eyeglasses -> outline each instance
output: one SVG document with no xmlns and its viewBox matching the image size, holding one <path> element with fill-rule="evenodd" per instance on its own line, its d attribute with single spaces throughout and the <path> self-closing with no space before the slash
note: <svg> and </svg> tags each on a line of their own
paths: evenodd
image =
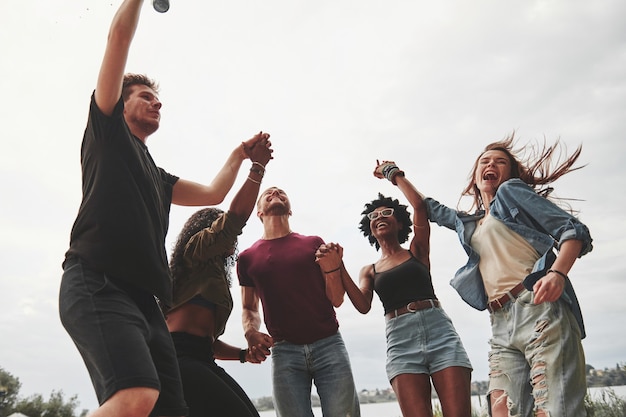
<svg viewBox="0 0 626 417">
<path fill-rule="evenodd" d="M 385 217 L 390 217 L 394 214 L 394 209 L 392 208 L 386 208 L 379 211 L 374 211 L 367 214 L 368 219 L 371 221 L 378 219 L 380 216 Z"/>
</svg>

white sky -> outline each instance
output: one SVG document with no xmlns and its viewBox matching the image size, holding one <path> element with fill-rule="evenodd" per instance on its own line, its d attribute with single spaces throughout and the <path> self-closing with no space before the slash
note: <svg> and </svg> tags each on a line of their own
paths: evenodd
<svg viewBox="0 0 626 417">
<path fill-rule="evenodd" d="M 485 145 L 516 130 L 523 143 L 561 138 L 570 150 L 583 143 L 581 162 L 589 166 L 556 182 L 556 195 L 581 199 L 572 203 L 593 234 L 595 250 L 577 262 L 570 274 L 580 299 L 587 326 L 586 362 L 600 370 L 626 361 L 626 336 L 619 325 L 626 317 L 625 245 L 625 190 L 626 30 L 626 2 L 615 0 L 474 1 L 276 0 L 173 1 L 169 13 L 156 14 L 147 0 L 126 70 L 146 73 L 161 82 L 162 127 L 147 143 L 157 163 L 175 175 L 202 182 L 210 181 L 233 148 L 259 130 L 271 132 L 276 157 L 268 166 L 264 186 L 277 185 L 287 190 L 293 204 L 292 230 L 343 244 L 346 264 L 355 278 L 361 266 L 375 261 L 378 255 L 356 228 L 363 205 L 381 193 L 401 198 L 396 188 L 371 176 L 377 158 L 395 160 L 422 192 L 454 207 L 476 156 Z M 80 199 L 80 143 L 110 21 L 121 1 L 71 0 L 1 0 L 0 5 L 0 174 L 2 178 L 0 213 L 0 297 L 0 366 L 21 380 L 23 396 L 60 390 L 68 397 L 77 393 L 81 408 L 96 409 L 97 403 L 84 365 L 58 318 L 57 297 L 63 256 Z M 475 311 L 461 300 L 447 283 L 466 259 L 453 231 L 432 227 L 432 271 L 435 289 L 463 340 L 474 367 L 473 380 L 487 380 L 488 313 Z M 360 316 L 347 299 L 337 312 L 359 389 L 388 387 L 384 370 L 385 355 L 384 322 L 378 298 L 370 314 Z M 253 398 L 271 394 L 270 362 L 258 366 L 221 362 Z M 236 305 L 223 340 L 243 346 L 238 283 L 232 287 Z M 168 253 L 183 222 L 197 209 L 172 207 Z M 261 235 L 261 223 L 252 217 L 240 240 L 240 248 L 247 247 Z M 249 167 L 246 161 L 235 187 L 240 186 Z"/>
</svg>

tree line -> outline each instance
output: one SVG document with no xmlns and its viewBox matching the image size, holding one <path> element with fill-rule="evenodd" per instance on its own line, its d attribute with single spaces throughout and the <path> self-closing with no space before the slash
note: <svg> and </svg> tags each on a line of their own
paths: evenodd
<svg viewBox="0 0 626 417">
<path fill-rule="evenodd" d="M 66 399 L 62 390 L 53 390 L 47 400 L 40 394 L 35 394 L 28 397 L 21 397 L 19 393 L 21 386 L 19 379 L 0 366 L 0 417 L 7 417 L 15 413 L 20 413 L 30 417 L 54 416 L 59 417 L 85 417 L 89 410 L 84 409 L 77 411 L 79 403 L 77 394 Z M 626 385 L 626 364 L 617 364 L 615 368 L 606 368 L 602 370 L 597 370 L 591 365 L 586 365 L 587 381 L 588 387 L 605 387 Z M 370 393 L 366 396 L 361 392 L 359 396 L 362 402 L 373 402 L 394 401 L 395 397 L 390 389 L 377 390 L 374 396 Z M 487 391 L 488 381 L 472 382 L 472 395 L 485 395 Z M 273 408 L 272 397 L 263 397 L 255 400 L 255 404 L 259 410 Z"/>
<path fill-rule="evenodd" d="M 626 364 L 618 364 L 613 368 L 606 368 L 602 370 L 597 370 L 592 366 L 586 363 L 586 378 L 588 387 L 606 387 L 626 385 Z M 472 382 L 472 395 L 486 395 L 488 387 L 488 381 L 479 381 L 475 382 Z"/>
</svg>

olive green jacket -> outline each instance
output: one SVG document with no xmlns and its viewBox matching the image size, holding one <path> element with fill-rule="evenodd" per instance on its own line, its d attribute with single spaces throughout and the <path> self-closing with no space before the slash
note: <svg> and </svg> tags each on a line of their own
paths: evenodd
<svg viewBox="0 0 626 417">
<path fill-rule="evenodd" d="M 171 311 L 184 304 L 198 294 L 216 305 L 215 318 L 215 338 L 219 337 L 224 331 L 226 323 L 232 311 L 233 303 L 225 268 L 225 256 L 234 246 L 246 223 L 245 220 L 230 212 L 226 212 L 216 219 L 211 226 L 204 229 L 192 236 L 185 248 L 183 259 L 184 272 L 175 281 L 173 291 L 173 305 Z"/>
</svg>

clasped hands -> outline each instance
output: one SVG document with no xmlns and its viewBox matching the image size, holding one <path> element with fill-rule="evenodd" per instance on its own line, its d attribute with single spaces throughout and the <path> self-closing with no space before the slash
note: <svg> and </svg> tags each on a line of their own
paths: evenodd
<svg viewBox="0 0 626 417">
<path fill-rule="evenodd" d="M 327 272 L 334 271 L 340 268 L 342 264 L 343 252 L 343 247 L 336 243 L 323 243 L 317 250 L 315 255 L 316 259 L 315 260 L 318 264 L 323 272 Z"/>
<path fill-rule="evenodd" d="M 249 158 L 252 162 L 256 162 L 264 166 L 273 158 L 272 156 L 273 150 L 271 147 L 271 141 L 269 140 L 270 134 L 261 131 L 246 141 L 242 142 L 242 146 L 245 158 Z"/>
<path fill-rule="evenodd" d="M 269 335 L 258 331 L 254 331 L 246 334 L 246 339 L 247 339 L 249 348 L 245 359 L 249 362 L 258 364 L 264 361 L 271 354 L 270 349 L 274 344 L 273 338 Z"/>
</svg>

